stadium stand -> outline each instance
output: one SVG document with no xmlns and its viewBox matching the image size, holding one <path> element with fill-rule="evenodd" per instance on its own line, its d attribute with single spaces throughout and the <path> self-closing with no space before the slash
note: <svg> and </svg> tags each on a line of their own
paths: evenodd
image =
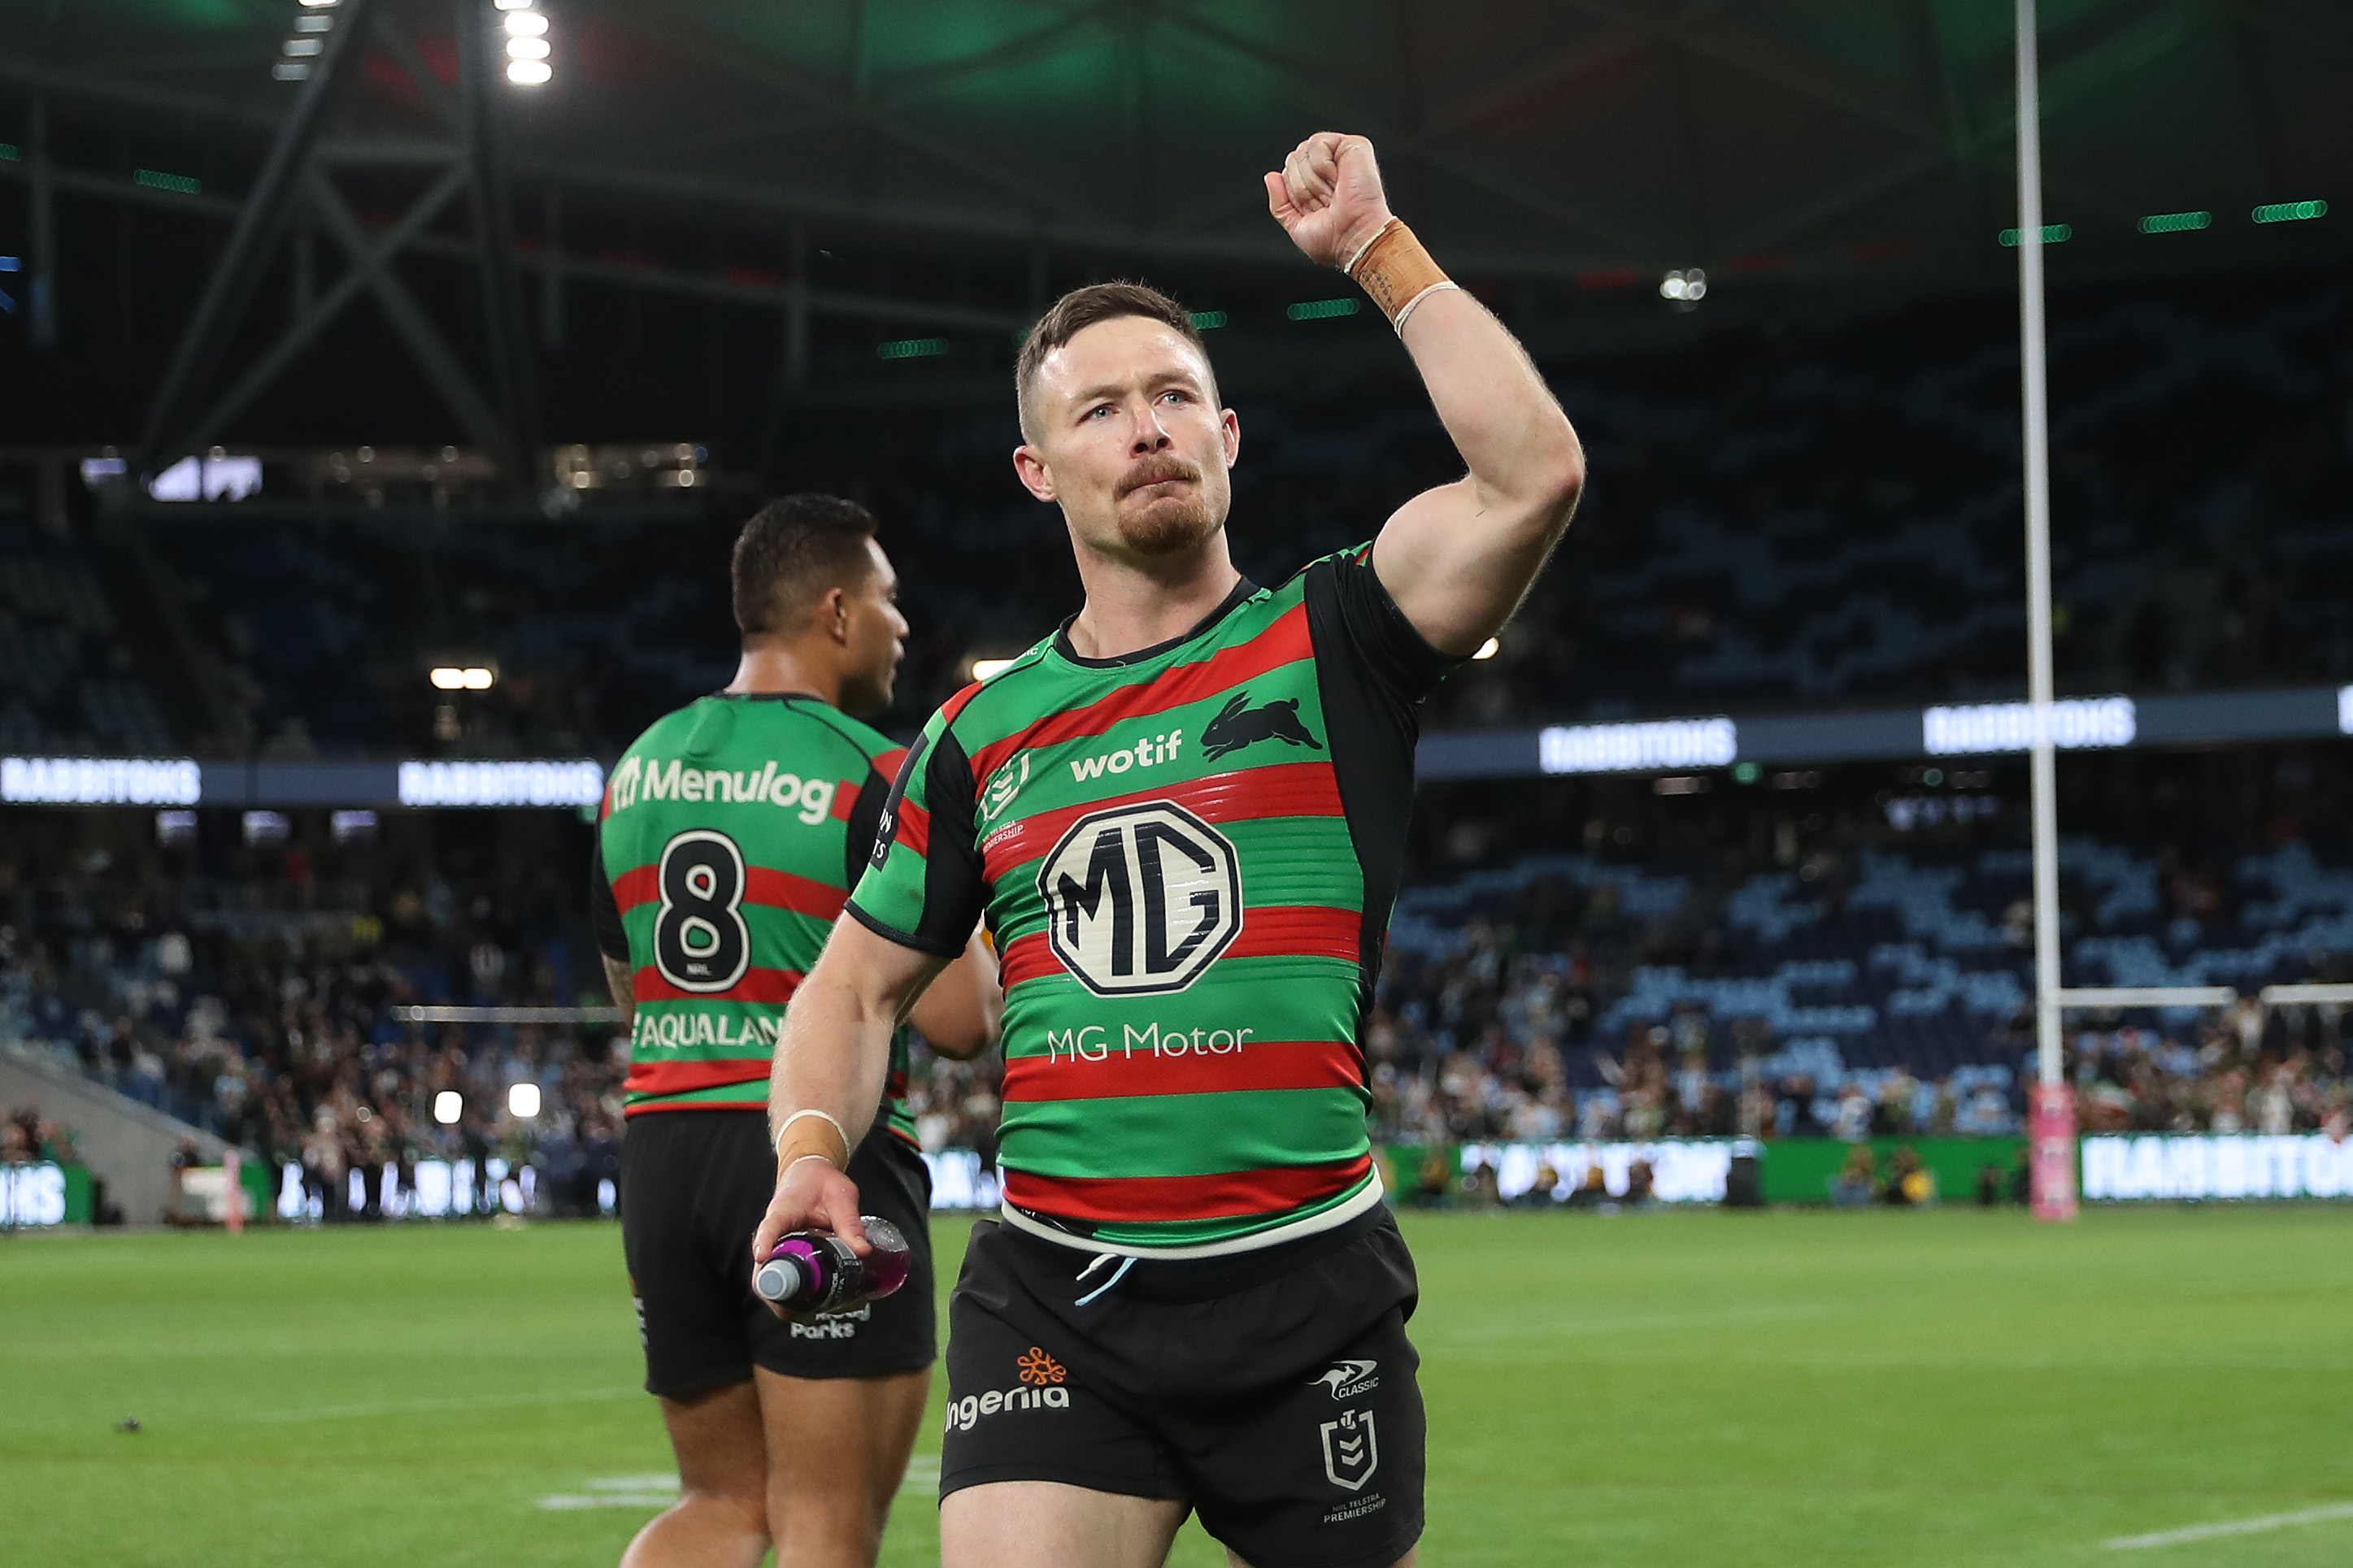
<svg viewBox="0 0 2353 1568">
<path fill-rule="evenodd" d="M 1804 334 L 1726 331 L 1673 353 L 1549 367 L 1602 461 L 1584 516 L 1493 661 L 1451 683 L 1430 705 L 1433 725 L 2012 693 L 2021 682 L 2014 353 L 1994 304 L 1943 300 Z M 733 524 L 751 504 L 720 452 L 706 500 L 660 510 L 586 508 L 555 522 L 473 521 L 465 504 L 306 511 L 301 501 L 148 508 L 143 533 L 198 663 L 212 665 L 252 740 L 281 754 L 435 745 L 477 752 L 617 751 L 652 717 L 723 679 L 733 641 L 716 584 Z M 2264 290 L 2174 286 L 2060 297 L 2052 342 L 2059 672 L 2064 690 L 2153 690 L 2353 679 L 2353 607 L 2331 589 L 2353 556 L 2353 451 L 2341 417 L 2353 374 L 2331 348 L 2348 318 L 2342 283 L 2284 275 Z M 786 482 L 860 495 L 911 568 L 904 593 L 916 629 L 892 725 L 908 730 L 962 681 L 970 657 L 1017 652 L 1071 609 L 1078 595 L 1059 520 L 1016 491 L 1006 458 L 1018 438 L 1008 408 L 930 410 L 912 448 L 881 451 L 866 416 L 813 409 L 796 434 Z M 1248 442 L 1235 478 L 1237 556 L 1261 581 L 1369 535 L 1399 498 L 1450 475 L 1451 453 L 1418 393 L 1377 383 L 1339 405 L 1237 392 Z M 207 710 L 127 679 L 95 628 L 132 623 L 69 541 L 44 535 L 0 631 L 0 724 L 120 750 L 195 739 Z M 456 654 L 496 664 L 500 687 L 439 724 L 422 669 Z"/>
<path fill-rule="evenodd" d="M 138 644 L 102 584 L 91 556 L 78 542 L 19 521 L 0 519 L 0 553 L 9 567 L 0 577 L 0 752 L 79 751 L 153 754 L 173 748 L 172 731 L 133 653 Z"/>
<path fill-rule="evenodd" d="M 1402 895 L 1375 1028 L 1379 1120 L 1399 1140 L 1730 1133 L 2009 1132 L 2018 1125 L 2031 1047 L 2027 857 L 2013 848 L 1941 856 L 1865 845 L 1810 859 L 1801 872 L 1767 871 L 1730 879 L 1577 855 L 1536 856 Z M 2331 973 L 2352 943 L 2353 875 L 2321 865 L 2305 842 L 2239 860 L 2233 888 L 2212 890 L 2189 875 L 2161 901 L 2159 857 L 2083 837 L 2063 845 L 2063 885 L 2072 923 L 2071 970 L 2085 984 L 2232 984 L 2242 991 Z M 2348 1089 L 2336 1009 L 2248 1009 L 2227 1021 L 2186 1008 L 2087 1023 L 2073 1043 L 2075 1070 L 2113 1131 L 2252 1128 L 2251 1092 L 2285 1096 L 2265 1119 L 2301 1131 L 2344 1115 Z M 2208 912 L 2164 916 L 2160 903 Z"/>
</svg>

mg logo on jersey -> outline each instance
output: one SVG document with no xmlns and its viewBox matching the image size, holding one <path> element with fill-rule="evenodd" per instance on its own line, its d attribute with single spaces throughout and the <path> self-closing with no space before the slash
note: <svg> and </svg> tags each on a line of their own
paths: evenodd
<svg viewBox="0 0 2353 1568">
<path fill-rule="evenodd" d="M 1238 936 L 1242 923 L 1242 891 L 1238 854 L 1228 838 L 1190 813 L 1168 802 L 1151 802 L 1089 815 L 1073 825 L 1042 864 L 1038 885 L 1047 911 L 1050 948 L 1072 974 L 1096 994 L 1109 996 L 1174 993 L 1187 988 Z"/>
<path fill-rule="evenodd" d="M 1351 1491 L 1361 1490 L 1377 1470 L 1378 1459 L 1374 1414 L 1369 1411 L 1347 1411 L 1335 1421 L 1321 1423 L 1320 1431 L 1326 1478 L 1335 1485 Z"/>
</svg>

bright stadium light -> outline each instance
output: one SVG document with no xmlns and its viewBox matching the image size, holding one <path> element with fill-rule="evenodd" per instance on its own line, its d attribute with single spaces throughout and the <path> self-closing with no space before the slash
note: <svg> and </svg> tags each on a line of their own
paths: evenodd
<svg viewBox="0 0 2353 1568">
<path fill-rule="evenodd" d="M 515 37 L 510 38 L 506 47 L 510 59 L 520 61 L 544 61 L 551 52 L 551 47 L 543 37 Z"/>
<path fill-rule="evenodd" d="M 483 667 L 436 667 L 429 671 L 429 680 L 436 689 L 445 690 L 486 690 L 495 683 L 494 672 Z"/>
<path fill-rule="evenodd" d="M 433 1112 L 436 1122 L 445 1126 L 456 1125 L 462 1118 L 463 1099 L 459 1092 L 448 1089 L 436 1094 L 433 1104 Z"/>
<path fill-rule="evenodd" d="M 505 15 L 503 25 L 507 33 L 515 37 L 540 37 L 548 33 L 549 22 L 545 16 L 535 11 L 517 10 Z"/>
<path fill-rule="evenodd" d="M 1500 638 L 1491 637 L 1471 656 L 1473 660 L 1488 660 L 1493 658 L 1500 651 Z"/>
<path fill-rule="evenodd" d="M 542 1100 L 541 1090 L 537 1084 L 530 1082 L 519 1082 L 511 1086 L 508 1095 L 508 1107 L 511 1113 L 520 1119 L 533 1119 L 540 1113 Z"/>
<path fill-rule="evenodd" d="M 1693 268 L 1669 270 L 1662 279 L 1659 289 L 1661 296 L 1682 309 L 1692 309 L 1706 296 L 1708 284 L 1704 268 Z"/>
<path fill-rule="evenodd" d="M 969 667 L 971 679 L 976 681 L 985 681 L 1000 673 L 1014 662 L 1012 658 L 976 658 L 971 662 Z"/>
<path fill-rule="evenodd" d="M 530 86 L 543 85 L 552 79 L 552 68 L 543 60 L 512 60 L 507 68 L 507 76 L 511 82 Z"/>
</svg>

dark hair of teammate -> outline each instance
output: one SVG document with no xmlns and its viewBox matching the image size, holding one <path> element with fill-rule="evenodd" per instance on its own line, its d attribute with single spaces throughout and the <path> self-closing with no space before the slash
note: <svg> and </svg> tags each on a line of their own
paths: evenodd
<svg viewBox="0 0 2353 1568">
<path fill-rule="evenodd" d="M 1088 285 L 1063 295 L 1037 322 L 1021 346 L 1016 367 L 1017 400 L 1025 439 L 1032 434 L 1030 391 L 1044 359 L 1087 328 L 1103 321 L 1127 317 L 1143 317 L 1166 325 L 1199 351 L 1206 363 L 1208 357 L 1205 342 L 1185 307 L 1150 286 L 1127 280 Z"/>
<path fill-rule="evenodd" d="M 855 502 L 835 496 L 804 493 L 781 498 L 764 506 L 746 521 L 734 542 L 731 563 L 733 612 L 744 638 L 797 632 L 807 613 L 830 588 L 857 588 L 874 571 L 873 555 L 867 546 L 879 526 L 871 513 Z"/>
</svg>

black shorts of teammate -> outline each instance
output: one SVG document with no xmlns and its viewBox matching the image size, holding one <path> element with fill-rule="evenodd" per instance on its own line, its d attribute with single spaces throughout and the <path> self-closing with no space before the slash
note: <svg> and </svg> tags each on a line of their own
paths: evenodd
<svg viewBox="0 0 2353 1568">
<path fill-rule="evenodd" d="M 850 1313 L 806 1322 L 781 1321 L 752 1291 L 752 1240 L 775 1185 L 775 1162 L 764 1110 L 659 1111 L 630 1118 L 623 1145 L 621 1184 L 623 1243 L 647 1364 L 647 1392 L 671 1396 L 751 1380 L 754 1367 L 801 1379 L 881 1377 L 930 1366 L 936 1354 L 934 1268 L 928 1227 L 929 1175 L 920 1157 L 880 1125 L 860 1143 L 849 1166 L 864 1212 L 889 1219 L 905 1234 L 913 1258 L 910 1278 L 895 1294 Z"/>
<path fill-rule="evenodd" d="M 951 1305 L 942 1495 L 996 1481 L 1039 1480 L 1189 1503 L 1208 1532 L 1256 1568 L 1379 1568 L 1405 1555 L 1423 1529 L 1425 1416 L 1416 1378 L 1419 1358 L 1403 1330 L 1419 1300 L 1413 1264 L 1393 1219 L 1381 1208 L 1333 1232 L 1258 1253 L 1195 1260 L 1101 1258 L 992 1223 L 976 1225 Z"/>
</svg>

